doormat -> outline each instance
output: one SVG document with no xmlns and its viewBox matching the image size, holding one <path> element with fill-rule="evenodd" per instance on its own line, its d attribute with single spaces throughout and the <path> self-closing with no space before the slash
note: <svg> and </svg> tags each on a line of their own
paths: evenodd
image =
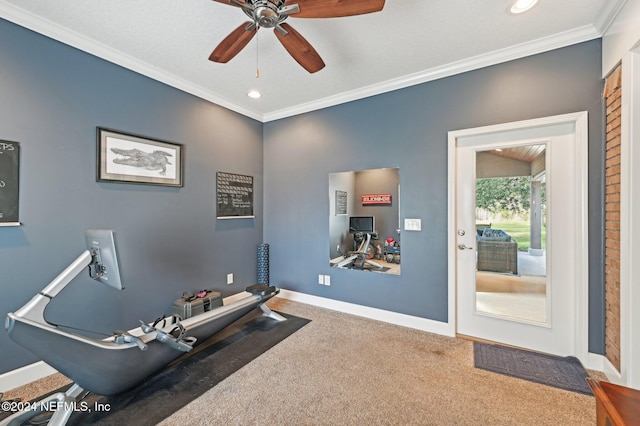
<svg viewBox="0 0 640 426">
<path fill-rule="evenodd" d="M 310 320 L 287 314 L 280 314 L 288 320 L 280 322 L 264 317 L 260 310 L 256 310 L 237 321 L 196 347 L 192 351 L 171 364 L 163 370 L 132 389 L 114 396 L 104 396 L 89 394 L 82 402 L 89 407 L 109 407 L 109 410 L 74 411 L 67 424 L 72 425 L 125 425 L 129 424 L 144 425 L 154 425 L 165 419 L 280 342 L 308 324 Z M 276 369 L 261 374 L 274 374 Z"/>
<path fill-rule="evenodd" d="M 533 352 L 494 344 L 486 344 L 474 341 L 474 367 L 542 384 L 570 391 L 591 395 L 591 390 L 586 381 L 588 374 L 578 359 L 574 357 L 561 357 Z"/>
</svg>

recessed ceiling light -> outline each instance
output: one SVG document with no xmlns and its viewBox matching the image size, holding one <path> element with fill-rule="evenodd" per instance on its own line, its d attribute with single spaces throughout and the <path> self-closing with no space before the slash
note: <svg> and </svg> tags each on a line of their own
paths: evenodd
<svg viewBox="0 0 640 426">
<path fill-rule="evenodd" d="M 247 95 L 251 98 L 256 99 L 261 97 L 261 93 L 256 90 L 252 90 L 247 93 Z"/>
<path fill-rule="evenodd" d="M 516 14 L 524 13 L 530 9 L 536 4 L 538 0 L 516 0 L 514 4 L 511 6 L 510 11 L 511 13 Z"/>
</svg>

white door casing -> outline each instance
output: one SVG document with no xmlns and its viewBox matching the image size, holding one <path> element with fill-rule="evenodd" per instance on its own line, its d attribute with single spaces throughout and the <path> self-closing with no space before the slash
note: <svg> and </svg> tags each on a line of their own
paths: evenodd
<svg viewBox="0 0 640 426">
<path fill-rule="evenodd" d="M 449 325 L 458 333 L 560 355 L 575 355 L 586 365 L 588 353 L 588 283 L 587 152 L 588 145 L 587 112 L 578 113 L 449 132 Z M 475 250 L 458 250 L 458 244 L 475 247 L 475 151 L 492 148 L 546 142 L 549 180 L 554 180 L 547 186 L 550 206 L 548 260 L 548 281 L 549 285 L 548 326 L 533 325 L 528 323 L 509 321 L 477 314 L 475 310 Z M 456 235 L 459 228 L 465 229 L 465 236 Z"/>
<path fill-rule="evenodd" d="M 607 361 L 603 370 L 612 382 L 640 390 L 640 314 L 637 308 L 640 304 L 640 250 L 636 247 L 640 237 L 640 226 L 637 219 L 640 215 L 640 140 L 640 46 L 625 55 L 622 61 L 622 77 L 621 166 L 621 200 L 620 209 L 621 213 L 620 234 L 620 335 L 621 363 L 619 372 Z"/>
</svg>

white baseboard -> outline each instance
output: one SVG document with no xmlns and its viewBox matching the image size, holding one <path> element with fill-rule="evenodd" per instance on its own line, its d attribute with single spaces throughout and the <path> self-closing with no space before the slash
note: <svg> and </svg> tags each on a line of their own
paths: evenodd
<svg viewBox="0 0 640 426">
<path fill-rule="evenodd" d="M 591 353 L 588 353 L 587 358 L 586 365 L 584 365 L 585 368 L 601 372 L 604 372 L 604 363 L 607 358 L 603 355 Z"/>
<path fill-rule="evenodd" d="M 385 310 L 335 300 L 306 294 L 287 290 L 281 289 L 277 297 L 337 311 L 393 324 L 451 337 L 455 336 L 455 332 L 449 324 L 441 322 Z"/>
<path fill-rule="evenodd" d="M 625 379 L 619 371 L 611 363 L 605 356 L 602 356 L 603 360 L 603 369 L 601 370 L 607 377 L 611 382 L 623 386 L 628 386 Z"/>
<path fill-rule="evenodd" d="M 16 369 L 0 375 L 0 392 L 5 392 L 16 388 L 53 374 L 58 371 L 42 361 L 40 361 L 35 363 Z"/>
</svg>

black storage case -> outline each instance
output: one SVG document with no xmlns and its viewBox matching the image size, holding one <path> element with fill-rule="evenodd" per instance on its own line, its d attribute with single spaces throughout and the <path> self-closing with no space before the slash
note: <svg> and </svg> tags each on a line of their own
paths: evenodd
<svg viewBox="0 0 640 426">
<path fill-rule="evenodd" d="M 194 295 L 183 293 L 183 297 L 176 299 L 173 305 L 173 314 L 181 319 L 186 319 L 191 317 L 214 309 L 223 305 L 221 295 L 219 292 L 204 290 L 202 292 Z M 201 296 L 201 293 L 206 293 L 206 294 Z"/>
</svg>

